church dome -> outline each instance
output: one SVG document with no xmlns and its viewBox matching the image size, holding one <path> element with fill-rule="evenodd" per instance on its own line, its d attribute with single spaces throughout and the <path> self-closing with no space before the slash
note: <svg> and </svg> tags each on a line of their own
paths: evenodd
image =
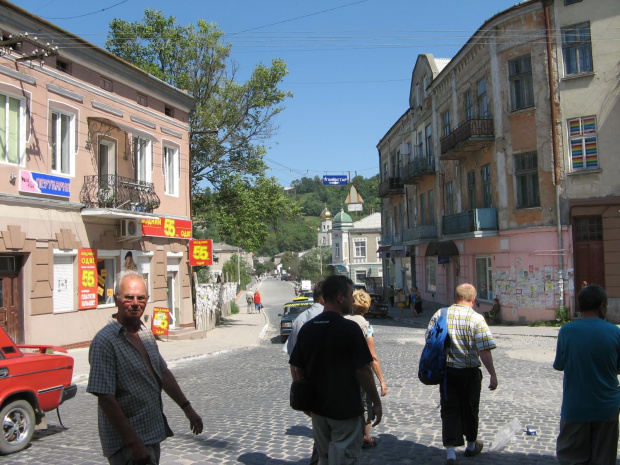
<svg viewBox="0 0 620 465">
<path fill-rule="evenodd" d="M 334 218 L 333 223 L 333 228 L 337 229 L 340 225 L 340 227 L 345 226 L 352 226 L 353 222 L 352 218 L 342 209 L 341 210 Z"/>
<path fill-rule="evenodd" d="M 327 208 L 326 206 L 325 206 L 321 213 L 320 218 L 322 220 L 331 219 L 332 217 L 331 213 Z"/>
</svg>

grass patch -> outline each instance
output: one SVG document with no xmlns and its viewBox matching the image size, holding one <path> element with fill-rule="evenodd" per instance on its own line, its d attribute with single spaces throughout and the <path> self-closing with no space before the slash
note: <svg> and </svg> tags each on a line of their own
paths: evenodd
<svg viewBox="0 0 620 465">
<path fill-rule="evenodd" d="M 234 300 L 233 302 L 232 300 L 231 305 L 231 314 L 238 314 L 239 312 L 239 307 Z"/>
<path fill-rule="evenodd" d="M 569 318 L 569 309 L 564 307 L 560 307 L 555 310 L 556 318 L 555 320 L 543 321 L 535 321 L 528 324 L 528 326 L 535 327 L 542 327 L 540 326 L 549 327 L 560 327 L 571 321 Z"/>
</svg>

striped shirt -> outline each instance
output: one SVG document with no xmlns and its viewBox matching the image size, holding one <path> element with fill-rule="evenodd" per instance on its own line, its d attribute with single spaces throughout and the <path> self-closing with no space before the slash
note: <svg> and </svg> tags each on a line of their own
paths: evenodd
<svg viewBox="0 0 620 465">
<path fill-rule="evenodd" d="M 446 361 L 447 367 L 460 368 L 481 367 L 479 355 L 479 350 L 491 350 L 497 347 L 487 324 L 482 315 L 476 312 L 470 307 L 454 304 L 449 307 L 447 315 L 448 323 L 448 332 L 451 342 Z M 440 315 L 441 309 L 433 315 L 429 323 L 428 329 L 430 330 L 435 324 Z"/>
<path fill-rule="evenodd" d="M 166 438 L 166 432 L 161 403 L 161 395 L 163 383 L 163 375 L 168 366 L 160 355 L 154 336 L 144 324 L 138 333 L 151 362 L 154 372 L 152 373 L 142 355 L 126 338 L 126 328 L 114 319 L 98 332 L 91 344 L 89 353 L 90 371 L 87 392 L 97 395 L 114 395 L 133 429 L 145 445 L 158 444 Z M 98 419 L 99 433 L 104 456 L 109 457 L 125 445 L 122 437 L 107 419 L 101 408 L 98 408 Z"/>
</svg>

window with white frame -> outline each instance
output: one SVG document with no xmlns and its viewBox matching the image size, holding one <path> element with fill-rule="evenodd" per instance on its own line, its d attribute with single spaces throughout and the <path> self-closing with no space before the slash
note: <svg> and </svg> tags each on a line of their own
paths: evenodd
<svg viewBox="0 0 620 465">
<path fill-rule="evenodd" d="M 492 190 L 491 167 L 490 163 L 482 166 L 481 170 L 482 188 L 482 208 L 492 208 Z"/>
<path fill-rule="evenodd" d="M 366 238 L 357 238 L 353 240 L 354 246 L 354 257 L 357 258 L 365 258 L 367 255 L 367 243 Z"/>
<path fill-rule="evenodd" d="M 367 275 L 366 271 L 364 270 L 355 270 L 355 282 L 358 283 L 363 283 Z"/>
<path fill-rule="evenodd" d="M 52 171 L 55 172 L 69 175 L 73 173 L 74 158 L 73 154 L 75 128 L 75 115 L 57 111 L 52 111 L 52 132 L 51 136 L 52 142 Z"/>
<path fill-rule="evenodd" d="M 77 252 L 67 253 L 56 253 L 56 250 L 53 257 L 53 313 L 62 313 L 74 311 L 77 309 L 74 301 L 77 293 L 74 287 L 74 263 Z"/>
<path fill-rule="evenodd" d="M 488 101 L 486 85 L 486 78 L 483 78 L 477 82 L 477 96 L 478 118 L 485 119 L 489 117 Z"/>
<path fill-rule="evenodd" d="M 470 120 L 474 118 L 473 98 L 471 90 L 467 90 L 464 94 L 464 107 L 465 121 Z"/>
<path fill-rule="evenodd" d="M 121 251 L 97 250 L 97 264 L 98 286 L 98 305 L 101 306 L 114 304 L 114 280 L 117 268 L 117 261 Z"/>
<path fill-rule="evenodd" d="M 135 179 L 138 181 L 151 182 L 151 145 L 149 140 L 141 137 L 133 137 L 133 145 L 134 163 Z"/>
<path fill-rule="evenodd" d="M 454 206 L 454 186 L 452 181 L 445 183 L 445 193 L 446 215 L 450 215 L 455 213 Z"/>
<path fill-rule="evenodd" d="M 24 99 L 18 98 L 0 93 L 0 162 L 17 165 L 21 165 L 25 148 L 25 137 L 26 133 L 25 128 L 26 121 L 25 112 L 25 103 Z"/>
<path fill-rule="evenodd" d="M 475 274 L 476 272 L 476 280 L 477 298 L 486 301 L 493 301 L 492 274 L 491 257 L 476 257 L 475 261 L 476 267 Z"/>
<path fill-rule="evenodd" d="M 537 155 L 536 151 L 528 153 L 515 155 L 515 172 L 517 192 L 517 208 L 523 208 L 536 207 L 540 206 L 538 178 Z"/>
<path fill-rule="evenodd" d="M 435 221 L 434 212 L 434 192 L 431 188 L 431 190 L 429 190 L 427 194 L 428 198 L 428 223 L 429 225 L 433 225 L 435 224 L 434 219 Z"/>
<path fill-rule="evenodd" d="M 436 272 L 437 256 L 431 256 L 426 258 L 426 287 L 427 291 L 436 292 Z"/>
<path fill-rule="evenodd" d="M 562 28 L 562 50 L 565 72 L 567 76 L 593 71 L 592 52 L 590 24 L 587 22 Z"/>
<path fill-rule="evenodd" d="M 532 72 L 531 61 L 531 56 L 528 54 L 508 61 L 511 98 L 511 108 L 513 112 L 524 108 L 532 107 L 534 105 Z"/>
<path fill-rule="evenodd" d="M 572 169 L 575 171 L 586 169 L 593 169 L 598 168 L 598 152 L 597 131 L 596 116 L 589 116 L 570 119 L 567 123 L 570 143 L 570 152 Z"/>
<path fill-rule="evenodd" d="M 444 137 L 450 134 L 450 114 L 449 109 L 442 114 L 443 133 Z"/>
<path fill-rule="evenodd" d="M 340 258 L 340 243 L 338 242 L 334 242 L 334 257 L 336 258 Z"/>
<path fill-rule="evenodd" d="M 180 166 L 179 159 L 179 152 L 178 148 L 164 146 L 164 161 L 165 193 L 169 195 L 178 196 L 179 194 Z"/>
<path fill-rule="evenodd" d="M 426 139 L 426 154 L 427 160 L 431 160 L 432 156 L 433 156 L 432 137 L 432 127 L 431 125 L 427 125 L 425 129 Z"/>
</svg>

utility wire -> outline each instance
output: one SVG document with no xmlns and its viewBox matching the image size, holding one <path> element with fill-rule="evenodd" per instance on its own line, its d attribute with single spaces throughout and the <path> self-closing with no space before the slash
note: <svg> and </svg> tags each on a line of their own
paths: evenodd
<svg viewBox="0 0 620 465">
<path fill-rule="evenodd" d="M 46 17 L 40 16 L 44 19 L 49 20 L 60 20 L 75 19 L 84 17 L 89 16 L 103 12 L 119 5 L 126 3 L 129 0 L 124 0 L 112 5 L 99 10 L 84 14 L 75 16 L 67 17 Z"/>
</svg>

